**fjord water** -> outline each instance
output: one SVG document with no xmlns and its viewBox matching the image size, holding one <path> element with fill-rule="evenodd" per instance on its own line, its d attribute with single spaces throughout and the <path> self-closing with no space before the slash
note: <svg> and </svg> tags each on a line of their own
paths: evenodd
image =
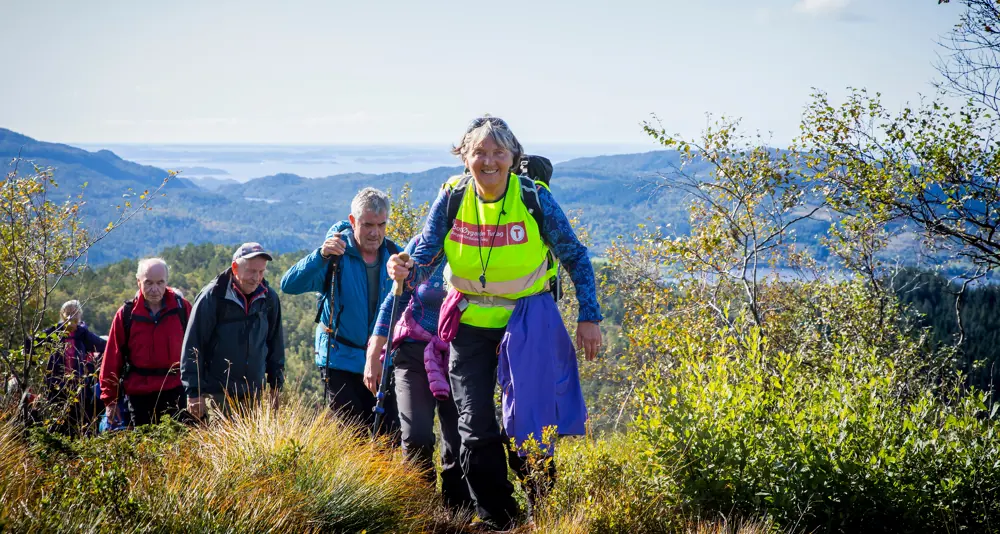
<svg viewBox="0 0 1000 534">
<path fill-rule="evenodd" d="M 289 173 L 312 178 L 348 173 L 362 173 L 379 174 L 395 172 L 413 173 L 444 166 L 457 166 L 460 162 L 450 154 L 451 145 L 336 145 L 164 144 L 81 144 L 82 148 L 89 150 L 109 149 L 124 159 L 171 170 L 182 170 L 185 177 L 197 178 L 210 176 L 219 179 L 230 179 L 242 182 L 254 178 L 283 173 Z M 641 152 L 649 151 L 652 147 L 643 145 L 581 144 L 540 144 L 534 147 L 525 147 L 529 152 L 545 155 L 555 163 L 579 157 Z"/>
</svg>

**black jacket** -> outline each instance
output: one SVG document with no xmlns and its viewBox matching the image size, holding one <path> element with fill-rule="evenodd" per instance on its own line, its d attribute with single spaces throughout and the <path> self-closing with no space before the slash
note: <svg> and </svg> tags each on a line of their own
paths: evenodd
<svg viewBox="0 0 1000 534">
<path fill-rule="evenodd" d="M 261 392 L 265 379 L 274 388 L 283 387 L 285 355 L 280 303 L 277 292 L 271 289 L 265 279 L 252 296 L 246 297 L 233 286 L 231 270 L 227 270 L 202 289 L 194 303 L 183 343 L 181 361 L 181 379 L 188 397 L 224 393 L 240 398 Z"/>
</svg>

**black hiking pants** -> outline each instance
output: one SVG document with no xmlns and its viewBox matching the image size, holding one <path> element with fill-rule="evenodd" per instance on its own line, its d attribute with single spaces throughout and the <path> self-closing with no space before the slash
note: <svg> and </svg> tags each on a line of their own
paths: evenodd
<svg viewBox="0 0 1000 534">
<path fill-rule="evenodd" d="M 451 509 L 472 508 L 473 504 L 469 489 L 464 478 L 459 459 L 461 439 L 458 430 L 458 412 L 453 399 L 437 400 L 431 392 L 424 362 L 425 342 L 403 342 L 394 354 L 393 359 L 396 398 L 399 414 L 403 450 L 406 457 L 425 473 L 430 484 L 435 486 L 436 478 L 433 456 L 436 439 L 433 426 L 436 408 L 442 436 L 441 463 L 442 496 L 446 505 Z"/>
<path fill-rule="evenodd" d="M 146 394 L 132 395 L 127 396 L 133 427 L 158 423 L 161 417 L 179 417 L 182 410 L 187 409 L 186 397 L 183 387 L 179 387 L 169 390 Z"/>
<path fill-rule="evenodd" d="M 362 374 L 336 369 L 321 370 L 321 376 L 327 381 L 326 402 L 330 409 L 344 420 L 357 425 L 363 430 L 363 434 L 370 435 L 374 426 L 376 399 L 364 384 Z M 396 395 L 392 394 L 393 389 L 391 383 L 384 404 L 385 413 L 380 434 L 394 434 L 398 436 L 399 422 L 398 411 L 396 405 Z"/>
<path fill-rule="evenodd" d="M 460 462 L 475 501 L 479 517 L 498 527 L 514 527 L 521 517 L 521 512 L 513 496 L 514 488 L 507 476 L 508 454 L 507 439 L 497 420 L 494 397 L 497 381 L 498 351 L 505 329 L 478 328 L 462 324 L 451 344 L 449 371 L 452 392 L 459 414 L 458 430 L 461 438 Z M 526 465 L 515 454 L 511 454 L 509 460 L 519 479 L 525 476 Z"/>
</svg>

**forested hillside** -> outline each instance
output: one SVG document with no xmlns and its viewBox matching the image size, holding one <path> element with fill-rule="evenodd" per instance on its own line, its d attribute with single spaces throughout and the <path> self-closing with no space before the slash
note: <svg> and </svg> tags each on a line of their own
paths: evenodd
<svg viewBox="0 0 1000 534">
<path fill-rule="evenodd" d="M 351 197 L 366 185 L 397 192 L 409 183 L 415 202 L 433 201 L 445 180 L 463 170 L 457 166 L 437 168 L 418 173 L 346 174 L 311 179 L 289 174 L 260 177 L 239 185 L 231 183 L 202 188 L 180 176 L 169 179 L 159 195 L 153 197 L 148 209 L 136 215 L 130 231 L 110 236 L 89 251 L 89 263 L 97 265 L 154 253 L 164 247 L 194 243 L 238 243 L 256 239 L 277 252 L 290 252 L 311 246 L 311 236 L 324 232 L 331 223 L 348 215 Z M 566 210 L 579 213 L 582 224 L 592 230 L 594 254 L 599 254 L 614 238 L 643 223 L 685 230 L 684 199 L 649 195 L 657 173 L 668 173 L 677 160 L 676 152 L 660 151 L 648 153 L 572 160 L 555 166 L 552 188 Z M 124 161 L 108 151 L 90 152 L 65 145 L 46 143 L 0 128 L 0 159 L 8 163 L 20 153 L 22 170 L 31 163 L 54 168 L 54 178 L 60 185 L 57 197 L 68 198 L 83 193 L 83 212 L 91 228 L 100 229 L 116 216 L 125 202 L 133 202 L 142 192 L 155 190 L 168 176 L 167 171 Z"/>
<path fill-rule="evenodd" d="M 926 327 L 933 343 L 940 347 L 954 346 L 958 341 L 960 332 L 963 336 L 956 357 L 955 366 L 966 375 L 968 384 L 984 390 L 994 390 L 1000 380 L 1000 298 L 1000 284 L 982 284 L 972 285 L 962 290 L 962 284 L 937 273 L 908 269 L 898 274 L 893 282 L 901 301 L 910 306 L 918 318 L 918 324 Z M 956 311 L 956 303 L 961 313 L 961 332 Z M 956 302 L 961 292 L 961 301 Z"/>
</svg>

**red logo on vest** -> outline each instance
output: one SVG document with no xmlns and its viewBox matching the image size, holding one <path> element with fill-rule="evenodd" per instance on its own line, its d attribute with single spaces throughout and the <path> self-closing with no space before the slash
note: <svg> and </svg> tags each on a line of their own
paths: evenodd
<svg viewBox="0 0 1000 534">
<path fill-rule="evenodd" d="M 508 231 L 509 233 L 511 243 L 519 244 L 524 242 L 527 236 L 524 228 L 522 224 L 516 223 L 512 223 L 509 227 Z"/>
<path fill-rule="evenodd" d="M 478 225 L 456 219 L 448 238 L 454 242 L 465 245 L 488 247 L 492 246 L 499 247 L 524 244 L 529 240 L 523 221 L 516 221 L 497 226 L 493 225 Z"/>
</svg>

